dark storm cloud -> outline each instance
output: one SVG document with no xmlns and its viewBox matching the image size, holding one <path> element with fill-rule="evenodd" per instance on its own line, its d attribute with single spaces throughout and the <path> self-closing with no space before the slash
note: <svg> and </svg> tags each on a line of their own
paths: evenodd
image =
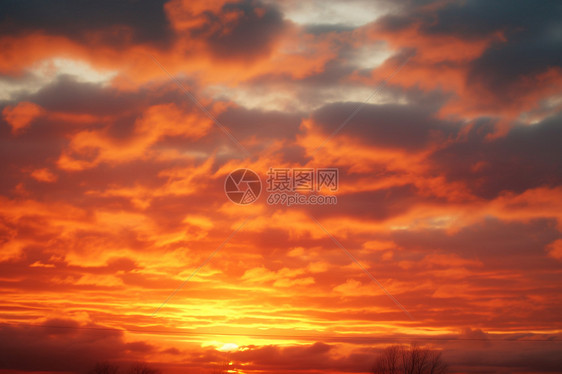
<svg viewBox="0 0 562 374">
<path fill-rule="evenodd" d="M 248 109 L 241 107 L 234 107 L 228 109 L 220 114 L 218 118 L 221 122 L 228 124 L 234 133 L 241 138 L 249 138 L 253 136 L 263 139 L 273 138 L 274 139 L 294 139 L 298 131 L 301 120 L 301 116 L 297 114 L 287 114 L 277 111 L 264 111 L 257 109 Z"/>
<path fill-rule="evenodd" d="M 234 136 L 244 143 L 247 141 L 252 142 L 252 138 L 260 141 L 247 147 L 252 155 L 258 155 L 262 152 L 267 151 L 273 142 L 284 141 L 284 146 L 279 151 L 279 155 L 283 161 L 296 162 L 302 162 L 307 159 L 304 148 L 294 142 L 299 130 L 302 118 L 302 114 L 298 113 L 286 113 L 279 111 L 269 111 L 257 109 L 247 109 L 243 107 L 231 107 L 226 110 L 217 116 L 220 122 L 229 128 Z M 215 141 L 230 140 L 225 139 L 221 139 L 222 134 L 217 133 L 212 136 L 219 136 Z M 219 164 L 229 161 L 220 157 L 217 160 Z"/>
<path fill-rule="evenodd" d="M 405 248 L 408 252 L 398 252 L 393 261 L 405 261 L 411 264 L 408 275 L 409 279 L 433 279 L 435 293 L 429 289 L 427 295 L 431 307 L 418 313 L 445 323 L 460 325 L 474 319 L 476 326 L 508 326 L 533 323 L 536 328 L 550 329 L 557 322 L 561 311 L 559 305 L 543 296 L 550 291 L 560 292 L 560 286 L 545 290 L 544 283 L 560 284 L 560 264 L 548 256 L 545 247 L 560 236 L 554 219 L 537 219 L 526 222 L 511 222 L 490 218 L 481 222 L 465 226 L 455 233 L 442 229 L 413 229 L 395 230 L 390 236 L 398 248 Z M 506 309 L 499 313 L 494 313 L 499 298 L 505 301 Z M 405 304 L 413 303 L 417 296 L 412 293 L 401 297 Z M 426 260 L 437 254 L 448 260 L 432 264 Z M 439 310 L 455 310 L 453 315 L 433 314 L 432 308 Z M 457 265 L 451 256 L 457 256 L 467 261 Z M 540 308 L 530 307 L 536 304 L 538 295 L 542 295 Z M 450 286 L 458 291 L 441 293 L 440 288 L 449 289 Z M 440 279 L 448 278 L 446 285 L 440 283 Z M 481 318 L 489 312 L 486 319 Z"/>
<path fill-rule="evenodd" d="M 330 353 L 333 351 L 334 346 L 326 344 L 322 342 L 317 342 L 312 345 L 280 347 L 271 345 L 265 346 L 248 346 L 249 349 L 233 353 L 232 356 L 233 361 L 251 363 L 254 368 L 261 371 L 282 370 L 286 372 L 303 373 L 312 370 L 316 371 L 321 370 L 334 370 L 350 372 L 365 372 L 371 368 L 373 357 L 372 349 L 358 349 L 346 355 L 340 355 L 336 357 Z"/>
<path fill-rule="evenodd" d="M 386 104 L 384 105 L 363 105 L 357 115 L 341 130 L 340 135 L 346 135 L 356 137 L 369 144 L 385 148 L 398 148 L 410 150 L 420 150 L 427 146 L 433 141 L 442 141 L 456 134 L 457 126 L 432 118 L 432 113 L 426 108 L 414 105 L 406 105 Z M 316 123 L 320 125 L 327 134 L 331 134 L 357 107 L 360 103 L 336 103 L 327 105 L 315 112 L 312 117 Z"/>
<path fill-rule="evenodd" d="M 548 68 L 562 68 L 562 54 L 559 49 L 562 42 L 562 28 L 545 31 L 543 35 L 522 35 L 506 42 L 495 42 L 491 48 L 487 49 L 482 56 L 473 62 L 467 78 L 469 86 L 479 84 L 496 93 L 499 98 L 506 100 L 516 98 L 521 95 L 520 90 L 525 88 L 518 88 L 516 84 L 521 78 L 528 77 L 547 72 Z M 550 31 L 551 35 L 547 35 Z"/>
<path fill-rule="evenodd" d="M 352 216 L 367 220 L 378 221 L 382 221 L 405 214 L 417 205 L 427 204 L 436 205 L 446 205 L 447 201 L 442 197 L 424 196 L 414 184 L 405 184 L 386 188 L 382 188 L 374 190 L 348 193 L 337 193 L 337 206 L 329 204 L 321 205 L 308 205 L 301 208 L 312 213 L 312 215 L 319 218 L 328 217 L 340 217 L 342 218 Z M 345 169 L 340 168 L 340 180 L 350 184 Z M 383 175 L 387 176 L 391 174 L 381 169 L 380 177 L 384 179 Z M 290 209 L 300 209 L 296 205 Z"/>
<path fill-rule="evenodd" d="M 378 220 L 384 220 L 394 216 L 402 214 L 412 207 L 413 203 L 420 201 L 416 193 L 416 188 L 411 185 L 405 185 L 377 190 L 373 191 L 359 192 L 348 194 L 338 196 L 338 209 L 335 213 L 333 208 L 321 206 L 317 208 L 313 207 L 318 211 L 319 217 L 324 213 L 330 215 L 351 215 L 367 219 Z"/>
<path fill-rule="evenodd" d="M 407 12 L 403 14 L 392 14 L 386 15 L 377 20 L 377 25 L 381 28 L 387 31 L 394 32 L 406 29 L 412 25 L 416 19 L 414 16 L 408 14 Z"/>
<path fill-rule="evenodd" d="M 74 77 L 62 75 L 56 81 L 44 87 L 35 94 L 20 96 L 18 101 L 31 101 L 50 111 L 58 111 L 70 113 L 84 113 L 101 116 L 106 115 L 117 114 L 139 106 L 139 100 L 142 100 L 142 93 L 123 93 L 113 88 L 97 84 L 80 82 L 76 81 Z"/>
<path fill-rule="evenodd" d="M 353 31 L 354 27 L 343 24 L 313 24 L 309 25 L 305 25 L 304 30 L 309 34 L 320 35 L 328 33 L 336 33 Z"/>
<path fill-rule="evenodd" d="M 505 222 L 491 218 L 479 223 L 464 227 L 453 235 L 442 229 L 426 229 L 417 231 L 403 230 L 395 231 L 392 236 L 397 245 L 426 253 L 437 250 L 449 253 L 455 253 L 464 258 L 473 259 L 485 259 L 485 266 L 491 268 L 524 269 L 529 270 L 534 269 L 553 270 L 560 268 L 558 264 L 552 262 L 547 256 L 545 248 L 548 244 L 561 237 L 556 228 L 556 221 L 552 219 L 541 219 L 533 220 L 527 223 L 515 222 Z"/>
<path fill-rule="evenodd" d="M 315 71 L 304 77 L 295 77 L 285 72 L 278 72 L 274 71 L 254 77 L 241 85 L 245 87 L 256 89 L 263 91 L 270 91 L 275 89 L 282 90 L 292 89 L 299 97 L 300 101 L 309 102 L 316 98 L 321 92 L 316 92 L 310 93 L 310 89 L 317 90 L 321 87 L 329 87 L 330 84 L 337 84 L 341 78 L 344 78 L 354 70 L 348 67 L 343 67 L 340 62 L 333 60 L 327 62 L 322 71 Z M 314 97 L 307 97 L 307 95 L 312 96 Z"/>
<path fill-rule="evenodd" d="M 450 363 L 451 368 L 457 372 L 472 373 L 531 373 L 557 373 L 562 365 L 561 346 L 559 336 L 550 341 L 544 342 L 537 341 L 533 342 L 508 341 L 489 343 L 477 343 L 467 346 L 459 347 L 457 343 L 449 343 L 445 349 L 443 356 L 446 361 Z"/>
<path fill-rule="evenodd" d="M 493 129 L 492 122 L 483 120 L 473 126 L 465 141 L 453 144 L 433 154 L 431 158 L 435 165 L 435 172 L 444 174 L 450 180 L 466 182 L 473 192 L 485 198 L 493 198 L 503 191 L 513 191 L 519 193 L 528 189 L 545 185 L 556 186 L 562 184 L 562 149 L 560 141 L 562 137 L 562 115 L 559 114 L 534 125 L 522 125 L 516 126 L 505 136 L 491 141 L 485 138 Z"/>
<path fill-rule="evenodd" d="M 218 14 L 207 11 L 204 15 L 206 20 L 203 26 L 191 30 L 191 34 L 194 38 L 205 40 L 212 54 L 219 58 L 250 60 L 262 55 L 268 54 L 272 47 L 273 42 L 280 36 L 286 25 L 281 12 L 270 5 L 265 5 L 250 1 L 244 1 L 237 3 L 225 3 Z M 230 19 L 233 14 L 236 19 Z"/>
<path fill-rule="evenodd" d="M 473 62 L 467 78 L 469 84 L 478 83 L 483 85 L 493 92 L 504 95 L 508 98 L 519 94 L 515 91 L 508 90 L 520 78 L 546 72 L 551 67 L 562 67 L 562 53 L 560 53 L 560 45 L 562 41 L 562 28 L 559 23 L 562 16 L 562 7 L 560 3 L 555 1 L 534 2 L 530 1 L 506 1 L 494 2 L 480 1 L 470 4 L 467 9 L 446 8 L 441 16 L 443 32 L 451 31 L 455 27 L 462 27 L 469 33 L 475 34 L 479 32 L 500 30 L 505 32 L 506 41 L 497 41 L 479 58 Z"/>
<path fill-rule="evenodd" d="M 55 165 L 61 154 L 68 146 L 70 136 L 83 130 L 100 131 L 111 141 L 125 143 L 135 137 L 135 123 L 151 105 L 173 103 L 187 115 L 204 116 L 172 81 L 159 85 L 149 85 L 137 91 L 123 92 L 110 86 L 80 82 L 69 76 L 61 76 L 57 80 L 33 94 L 19 94 L 18 101 L 32 102 L 42 107 L 46 111 L 30 123 L 25 132 L 14 136 L 4 117 L 0 118 L 0 169 L 4 177 L 0 182 L 0 191 L 7 196 L 15 196 L 17 185 L 23 183 L 27 192 L 31 192 L 36 196 L 48 196 L 55 199 L 84 203 L 84 196 L 88 190 L 104 190 L 109 182 L 132 187 L 138 184 L 155 188 L 166 182 L 167 178 L 158 174 L 162 169 L 171 166 L 173 162 L 158 161 L 150 162 L 137 160 L 121 165 L 98 165 L 91 169 L 73 173 L 58 172 Z M 288 142 L 278 153 L 285 160 L 296 162 L 306 159 L 303 147 L 293 143 L 301 121 L 301 114 L 286 114 L 281 112 L 233 107 L 217 117 L 242 142 L 259 140 L 249 148 L 253 154 L 257 155 L 276 141 Z M 153 149 L 174 149 L 180 152 L 199 152 L 203 155 L 220 145 L 233 148 L 232 141 L 214 125 L 207 135 L 193 142 L 180 136 L 161 138 Z M 125 209 L 132 209 L 129 199 L 117 197 L 104 198 L 88 195 L 87 199 L 95 206 L 109 199 L 112 203 Z M 47 167 L 58 176 L 54 182 L 46 183 L 33 179 L 29 174 L 34 170 Z M 88 123 L 75 122 L 75 117 L 59 117 L 68 114 L 78 115 L 87 114 L 92 118 Z M 217 157 L 213 171 L 232 159 L 229 155 Z M 88 184 L 79 183 L 83 178 L 89 179 Z M 221 188 L 215 192 L 222 197 L 223 193 Z M 165 217 L 176 216 L 168 212 Z M 187 81 L 186 86 L 193 86 Z"/>
<path fill-rule="evenodd" d="M 32 121 L 30 126 L 33 131 L 27 131 L 21 136 L 15 137 L 11 134 L 9 124 L 2 118 L 0 118 L 0 174 L 3 176 L 0 179 L 0 193 L 4 195 L 9 195 L 15 186 L 21 182 L 21 172 L 22 168 L 35 166 L 45 162 L 56 160 L 65 142 L 63 138 L 65 131 L 69 131 L 72 127 L 72 125 L 61 123 L 54 123 L 38 118 Z M 48 126 L 49 122 L 52 126 Z"/>
<path fill-rule="evenodd" d="M 124 359 L 132 352 L 144 352 L 153 348 L 142 341 L 131 344 L 124 343 L 122 331 L 109 329 L 95 330 L 105 326 L 93 325 L 85 326 L 92 329 L 79 329 L 80 325 L 74 320 L 55 320 L 46 320 L 41 326 L 16 326 L 0 324 L 0 369 L 28 371 L 48 371 L 87 372 L 98 361 Z M 59 328 L 51 328 L 46 326 L 59 326 Z"/>
<path fill-rule="evenodd" d="M 33 102 L 50 112 L 56 112 L 68 114 L 86 114 L 94 116 L 112 116 L 116 118 L 105 122 L 110 134 L 116 139 L 125 138 L 131 134 L 135 120 L 149 105 L 175 101 L 182 105 L 192 105 L 179 91 L 174 92 L 175 85 L 171 84 L 172 90 L 162 89 L 154 91 L 142 90 L 138 92 L 123 93 L 113 88 L 97 84 L 78 82 L 69 76 L 62 76 L 54 82 L 33 94 L 23 93 L 17 96 L 17 101 Z M 46 162 L 54 162 L 68 142 L 67 136 L 83 126 L 101 127 L 98 122 L 88 125 L 74 123 L 72 119 L 64 120 L 42 115 L 33 120 L 22 135 L 14 136 L 10 133 L 10 127 L 4 117 L 0 118 L 0 170 L 5 177 L 0 180 L 0 190 L 5 193 L 21 180 L 21 170 L 31 170 Z M 57 188 L 65 187 L 63 183 L 57 184 Z M 45 189 L 44 185 L 38 189 Z"/>
<path fill-rule="evenodd" d="M 519 94 L 510 90 L 520 78 L 546 72 L 549 67 L 562 67 L 562 55 L 559 51 L 562 40 L 562 29 L 559 21 L 562 17 L 562 4 L 556 1 L 502 0 L 498 1 L 475 0 L 471 1 L 450 2 L 435 11 L 430 8 L 422 9 L 419 5 L 427 5 L 427 2 L 410 2 L 408 7 L 404 7 L 403 13 L 385 16 L 378 22 L 378 26 L 390 32 L 394 32 L 419 25 L 418 32 L 427 35 L 455 36 L 461 39 L 482 39 L 501 33 L 506 40 L 497 40 L 478 58 L 471 62 L 466 80 L 468 84 L 476 88 L 480 86 L 493 93 L 500 99 Z"/>
<path fill-rule="evenodd" d="M 90 33 L 94 31 L 102 33 L 95 38 L 97 42 L 104 42 L 110 45 L 117 46 L 125 44 L 130 41 L 138 43 L 166 43 L 171 36 L 169 25 L 163 7 L 165 1 L 136 0 L 138 1 L 84 0 L 80 1 L 66 0 L 47 2 L 40 0 L 8 0 L 0 3 L 0 33 L 5 34 L 16 35 L 36 31 L 40 31 L 54 35 L 62 35 L 80 42 L 95 41 Z"/>
<path fill-rule="evenodd" d="M 118 137 L 125 136 L 134 121 L 134 113 L 138 115 L 150 105 L 173 103 L 179 107 L 186 109 L 199 111 L 184 93 L 179 90 L 174 82 L 167 82 L 160 86 L 147 86 L 136 92 L 122 92 L 112 87 L 99 84 L 79 82 L 70 76 L 61 76 L 54 82 L 31 95 L 23 94 L 18 96 L 18 101 L 30 101 L 49 111 L 72 113 L 82 113 L 98 116 L 109 115 L 122 116 L 111 127 L 112 133 Z M 244 139 L 255 137 L 266 139 L 294 139 L 302 118 L 301 114 L 287 114 L 277 111 L 266 111 L 258 109 L 248 109 L 241 107 L 231 107 L 217 115 L 218 119 L 232 130 L 237 137 Z M 190 82 L 186 82 L 186 86 L 191 86 Z"/>
<path fill-rule="evenodd" d="M 182 108 L 196 108 L 192 101 L 180 90 L 174 81 L 166 81 L 158 85 L 147 85 L 135 91 L 121 91 L 117 88 L 97 83 L 79 82 L 76 77 L 69 75 L 60 75 L 55 81 L 43 87 L 35 93 L 30 94 L 25 92 L 15 96 L 14 102 L 30 101 L 49 111 L 71 113 L 89 114 L 95 116 L 111 115 L 116 116 L 127 114 L 135 111 L 139 114 L 151 105 L 172 103 Z M 196 91 L 193 82 L 183 80 L 182 84 Z"/>
<path fill-rule="evenodd" d="M 546 25 L 552 24 L 559 19 L 556 14 L 562 9 L 555 1 L 507 0 L 490 1 L 482 0 L 472 0 L 459 2 L 450 2 L 435 12 L 430 10 L 423 15 L 425 22 L 420 26 L 423 32 L 430 34 L 454 35 L 463 38 L 483 37 L 497 31 L 506 31 L 510 35 L 525 32 L 535 33 L 544 29 Z"/>
<path fill-rule="evenodd" d="M 407 0 L 402 2 L 401 12 L 386 15 L 376 22 L 381 27 L 390 31 L 396 31 L 404 29 L 419 23 L 419 30 L 425 34 L 453 35 L 465 39 L 484 37 L 498 31 L 503 31 L 511 35 L 519 34 L 523 32 L 537 33 L 548 27 L 556 24 L 562 9 L 558 2 L 550 0 L 543 1 L 523 0 L 499 0 L 493 1 L 477 0 L 442 2 L 433 0 L 429 1 Z"/>
<path fill-rule="evenodd" d="M 127 142 L 135 137 L 136 120 L 143 118 L 144 112 L 153 105 L 173 103 L 188 117 L 192 115 L 204 117 L 200 110 L 179 90 L 174 82 L 166 82 L 159 86 L 149 85 L 137 91 L 123 92 L 111 87 L 98 84 L 79 82 L 68 76 L 64 76 L 35 93 L 18 95 L 18 101 L 32 102 L 45 109 L 44 113 L 33 119 L 25 131 L 17 135 L 11 134 L 11 127 L 3 116 L 0 116 L 0 168 L 3 178 L 0 178 L 0 193 L 13 197 L 15 187 L 23 182 L 27 191 L 36 194 L 69 201 L 80 200 L 89 189 L 103 189 L 109 181 L 133 186 L 136 182 L 153 188 L 165 182 L 166 177 L 158 177 L 158 173 L 170 163 L 156 161 L 152 162 L 134 160 L 124 165 L 99 165 L 95 168 L 77 173 L 57 173 L 55 165 L 61 154 L 68 146 L 70 136 L 84 130 L 102 131 L 105 136 L 115 142 Z M 212 128 L 209 135 L 198 141 L 190 141 L 181 136 L 162 139 L 154 146 L 181 151 L 206 152 L 220 142 L 232 146 L 229 139 L 217 128 Z M 57 174 L 58 179 L 50 184 L 34 180 L 29 174 L 34 170 L 49 167 Z M 282 114 L 270 116 L 263 114 L 262 121 L 250 122 L 257 129 L 273 117 L 278 125 L 283 121 Z M 294 117 L 289 116 L 287 120 L 287 128 L 296 126 Z M 85 115 L 91 118 L 86 122 L 81 122 L 79 115 Z M 81 178 L 89 178 L 89 184 L 80 183 Z M 247 123 L 243 121 L 246 117 L 242 116 L 240 126 L 244 127 Z M 247 136 L 255 136 L 250 131 Z M 113 201 L 119 205 L 124 202 Z"/>
<path fill-rule="evenodd" d="M 69 265 L 65 260 L 52 258 L 57 250 L 54 245 L 29 244 L 23 247 L 18 260 L 5 261 L 0 263 L 0 270 L 5 277 L 11 277 L 0 280 L 0 287 L 4 290 L 12 288 L 16 288 L 22 291 L 30 292 L 48 289 L 52 292 L 61 292 L 59 293 L 117 289 L 116 286 L 111 286 L 92 284 L 71 285 L 67 283 L 52 284 L 53 277 L 59 276 L 69 279 L 78 280 L 86 274 L 94 276 L 103 275 L 113 276 L 117 273 L 119 278 L 127 278 L 137 266 L 133 260 L 125 257 L 115 257 L 108 260 L 107 264 L 96 266 L 89 266 Z M 14 234 L 20 237 L 24 236 L 39 243 L 55 242 L 59 245 L 63 245 L 69 250 L 80 250 L 85 244 L 74 245 L 71 240 L 62 240 L 57 237 L 57 232 L 51 228 L 48 219 L 27 216 L 20 218 L 17 225 L 8 221 L 5 217 L 0 217 L 0 222 L 6 226 L 0 232 L 0 238 L 4 238 L 10 234 Z M 124 240 L 117 238 L 106 239 L 102 233 L 91 230 L 82 230 L 77 234 L 83 241 L 87 240 L 100 244 L 104 243 L 109 247 L 111 242 L 130 246 L 134 245 L 141 246 L 140 241 L 131 240 L 131 235 Z M 40 302 L 26 305 L 38 307 L 41 309 L 49 307 Z M 11 300 L 4 300 L 5 304 L 19 305 L 17 301 Z M 50 267 L 34 266 L 35 263 L 50 264 Z M 17 277 L 21 273 L 26 273 L 26 277 Z M 124 236 L 131 234 L 123 232 Z"/>
<path fill-rule="evenodd" d="M 299 83 L 308 88 L 313 89 L 319 89 L 325 87 L 332 87 L 339 84 L 347 79 L 352 74 L 355 69 L 355 67 L 345 61 L 352 58 L 351 51 L 347 48 L 342 47 L 338 51 L 338 58 L 328 61 L 322 70 L 311 74 L 299 80 Z M 313 92 L 308 95 L 316 96 L 320 94 L 320 92 L 316 93 Z"/>
</svg>

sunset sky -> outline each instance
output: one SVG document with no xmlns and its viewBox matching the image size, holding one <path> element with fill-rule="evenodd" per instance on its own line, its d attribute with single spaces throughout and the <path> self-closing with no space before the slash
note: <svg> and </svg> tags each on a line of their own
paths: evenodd
<svg viewBox="0 0 562 374">
<path fill-rule="evenodd" d="M 86 373 L 96 362 L 107 361 L 123 366 L 142 360 L 166 373 L 211 374 L 226 363 L 234 374 L 318 374 L 369 373 L 378 352 L 388 345 L 414 343 L 441 351 L 452 373 L 562 373 L 562 3 L 557 1 L 465 0 L 321 0 L 7 1 L 0 2 L 0 373 Z M 327 168 L 339 170 L 337 204 L 288 206 L 267 203 L 268 169 Z M 237 205 L 224 192 L 227 175 L 240 168 L 249 168 L 261 177 L 261 196 L 251 204 Z"/>
</svg>

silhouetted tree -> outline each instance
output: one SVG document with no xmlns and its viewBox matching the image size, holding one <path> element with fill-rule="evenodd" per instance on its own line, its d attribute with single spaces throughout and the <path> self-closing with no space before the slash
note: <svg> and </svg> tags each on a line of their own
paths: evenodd
<svg viewBox="0 0 562 374">
<path fill-rule="evenodd" d="M 160 374 L 160 371 L 152 367 L 145 363 L 140 362 L 132 365 L 127 372 L 127 374 Z"/>
<path fill-rule="evenodd" d="M 92 374 L 117 374 L 119 371 L 119 367 L 116 365 L 111 364 L 107 362 L 97 362 L 94 367 L 89 373 Z"/>
<path fill-rule="evenodd" d="M 230 354 L 227 353 L 225 357 L 215 366 L 212 372 L 212 374 L 227 374 L 231 368 L 230 363 Z"/>
<path fill-rule="evenodd" d="M 373 374 L 445 374 L 447 371 L 447 366 L 443 360 L 440 352 L 420 347 L 413 345 L 407 348 L 399 345 L 393 345 L 383 350 L 376 360 L 372 370 Z"/>
</svg>

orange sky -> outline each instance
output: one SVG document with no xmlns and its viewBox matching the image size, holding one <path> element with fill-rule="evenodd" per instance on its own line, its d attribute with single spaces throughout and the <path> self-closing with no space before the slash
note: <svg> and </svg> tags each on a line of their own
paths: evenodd
<svg viewBox="0 0 562 374">
<path fill-rule="evenodd" d="M 562 64 L 559 53 L 561 5 L 554 2 L 538 6 L 529 1 L 319 1 L 183 1 L 84 4 L 30 0 L 0 4 L 0 373 L 47 372 L 87 372 L 97 360 L 126 364 L 145 360 L 166 373 L 211 373 L 227 362 L 232 374 L 368 373 L 377 353 L 387 345 L 416 343 L 441 350 L 453 373 L 558 373 L 562 367 Z M 268 205 L 266 174 L 270 168 L 338 168 L 337 205 Z M 250 205 L 235 205 L 223 192 L 229 172 L 248 167 L 262 178 L 262 195 Z"/>
</svg>

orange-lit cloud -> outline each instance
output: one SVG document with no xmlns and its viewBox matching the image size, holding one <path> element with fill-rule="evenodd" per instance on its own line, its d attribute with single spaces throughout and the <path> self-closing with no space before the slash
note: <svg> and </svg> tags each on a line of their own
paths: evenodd
<svg viewBox="0 0 562 374">
<path fill-rule="evenodd" d="M 40 107 L 32 103 L 28 102 L 21 102 L 14 107 L 8 106 L 4 108 L 2 112 L 3 116 L 7 123 L 11 126 L 13 135 L 25 130 L 34 119 L 40 115 L 42 111 Z"/>
</svg>

